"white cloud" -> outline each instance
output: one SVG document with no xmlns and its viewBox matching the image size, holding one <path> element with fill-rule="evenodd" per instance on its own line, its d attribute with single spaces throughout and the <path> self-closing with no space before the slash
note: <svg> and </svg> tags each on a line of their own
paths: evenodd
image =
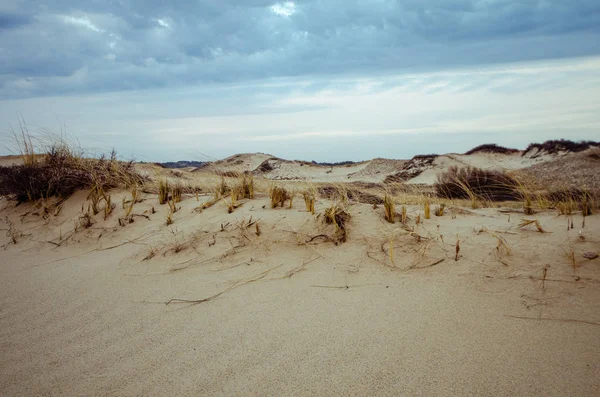
<svg viewBox="0 0 600 397">
<path fill-rule="evenodd" d="M 170 24 L 166 21 L 164 19 L 160 19 L 160 18 L 155 21 L 162 27 L 168 29 L 170 29 Z"/>
<path fill-rule="evenodd" d="M 292 1 L 286 1 L 284 2 L 280 2 L 273 5 L 270 8 L 271 11 L 276 14 L 283 17 L 289 17 L 293 15 L 296 11 L 296 7 L 294 2 Z"/>
<path fill-rule="evenodd" d="M 91 30 L 99 33 L 103 33 L 104 31 L 92 23 L 87 16 L 81 17 L 80 18 L 69 16 L 65 16 L 64 19 L 65 23 L 78 26 L 84 27 Z"/>
</svg>

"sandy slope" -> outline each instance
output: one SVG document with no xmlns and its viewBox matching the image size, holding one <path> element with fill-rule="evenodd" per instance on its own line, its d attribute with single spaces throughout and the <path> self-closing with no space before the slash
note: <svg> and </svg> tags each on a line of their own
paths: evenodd
<svg viewBox="0 0 600 397">
<path fill-rule="evenodd" d="M 219 172 L 223 173 L 240 172 L 251 172 L 271 180 L 291 180 L 321 182 L 365 182 L 374 183 L 383 182 L 387 177 L 406 171 L 406 166 L 412 164 L 410 160 L 376 159 L 353 164 L 334 166 L 322 166 L 311 163 L 285 160 L 261 153 L 248 153 L 232 156 L 214 163 L 205 169 L 197 170 L 202 173 L 207 172 Z M 400 178 L 405 183 L 431 185 L 437 180 L 437 175 L 445 171 L 452 166 L 463 167 L 467 166 L 488 169 L 509 171 L 522 169 L 552 161 L 561 157 L 571 157 L 569 153 L 551 155 L 541 153 L 534 157 L 520 155 L 523 153 L 504 154 L 479 152 L 470 155 L 448 154 L 435 157 L 432 163 L 418 161 L 415 166 L 411 166 L 411 172 L 415 172 L 416 176 L 407 178 Z"/>
<path fill-rule="evenodd" d="M 600 260 L 584 260 L 581 253 L 600 248 L 600 216 L 588 217 L 580 239 L 581 216 L 574 216 L 575 229 L 567 231 L 567 220 L 551 211 L 534 216 L 550 234 L 517 228 L 522 215 L 489 209 L 467 211 L 456 209 L 414 227 L 423 238 L 419 243 L 397 226 L 383 222 L 383 209 L 361 204 L 352 204 L 348 243 L 337 246 L 320 238 L 304 243 L 312 236 L 333 231 L 303 209 L 303 202 L 296 202 L 293 209 L 271 210 L 262 196 L 227 214 L 222 202 L 198 214 L 193 210 L 199 203 L 192 197 L 184 199 L 171 227 L 164 226 L 165 208 L 151 195 L 135 207 L 135 223 L 118 227 L 119 208 L 105 222 L 99 214 L 93 227 L 70 235 L 86 195 L 81 192 L 68 200 L 60 214 L 44 222 L 29 205 L 16 206 L 1 200 L 1 229 L 11 226 L 22 234 L 15 245 L 2 233 L 0 259 L 0 395 L 428 395 L 461 395 L 596 396 L 600 394 L 600 287 Z M 512 253 L 497 249 L 497 239 L 481 229 L 486 228 L 505 238 Z M 219 294 L 216 298 L 200 304 L 165 303 L 172 299 L 199 300 Z M 390 236 L 395 230 L 393 265 L 388 257 Z M 414 225 L 419 207 L 409 206 L 409 225 Z M 454 262 L 456 236 L 461 240 L 461 258 Z M 573 248 L 578 268 L 573 270 L 566 255 Z M 257 237 L 255 226 L 245 227 L 251 219 L 259 220 L 261 235 Z M 127 194 L 112 192 L 115 203 Z M 322 211 L 328 203 L 319 200 L 316 212 Z M 158 253 L 146 261 L 150 246 Z"/>
</svg>

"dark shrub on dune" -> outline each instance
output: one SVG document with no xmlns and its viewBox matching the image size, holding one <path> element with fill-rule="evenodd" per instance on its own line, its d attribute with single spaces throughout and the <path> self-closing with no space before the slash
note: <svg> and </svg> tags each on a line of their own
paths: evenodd
<svg viewBox="0 0 600 397">
<path fill-rule="evenodd" d="M 465 155 L 469 155 L 481 152 L 489 153 L 510 154 L 517 153 L 520 151 L 517 149 L 509 148 L 497 145 L 498 144 L 484 144 L 476 147 L 466 152 Z"/>
<path fill-rule="evenodd" d="M 522 155 L 524 156 L 537 149 L 537 153 L 533 157 L 539 156 L 540 151 L 549 154 L 555 154 L 562 151 L 569 152 L 580 152 L 593 147 L 600 147 L 600 142 L 590 141 L 582 141 L 576 142 L 569 140 L 562 139 L 560 140 L 549 140 L 543 143 L 532 143 L 526 148 Z"/>
</svg>

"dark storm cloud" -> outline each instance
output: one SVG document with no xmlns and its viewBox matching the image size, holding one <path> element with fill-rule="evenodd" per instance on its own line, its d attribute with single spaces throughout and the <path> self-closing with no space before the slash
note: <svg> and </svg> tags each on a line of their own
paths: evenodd
<svg viewBox="0 0 600 397">
<path fill-rule="evenodd" d="M 593 55 L 600 53 L 600 4 L 597 0 L 562 1 L 404 0 L 313 0 L 276 2 L 272 0 L 222 1 L 209 0 L 168 2 L 160 1 L 115 1 L 33 0 L 12 3 L 10 9 L 0 7 L 0 96 L 6 98 L 80 92 L 112 91 L 183 85 L 201 82 L 238 82 L 259 78 L 339 74 L 367 75 L 415 70 L 433 70 L 456 66 Z"/>
</svg>

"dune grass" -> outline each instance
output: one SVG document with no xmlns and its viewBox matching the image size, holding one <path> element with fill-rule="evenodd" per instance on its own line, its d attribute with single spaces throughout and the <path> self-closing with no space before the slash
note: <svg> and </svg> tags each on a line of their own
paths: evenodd
<svg viewBox="0 0 600 397">
<path fill-rule="evenodd" d="M 396 216 L 395 208 L 395 204 L 393 196 L 389 193 L 387 191 L 384 197 L 384 203 L 385 219 L 390 223 L 395 223 L 395 214 Z"/>
<path fill-rule="evenodd" d="M 56 197 L 67 198 L 77 190 L 96 188 L 103 191 L 119 186 L 129 186 L 143 183 L 143 178 L 135 171 L 133 162 L 122 162 L 117 159 L 116 152 L 112 152 L 109 157 L 92 158 L 84 156 L 83 150 L 59 137 L 46 135 L 44 140 L 37 142 L 35 138 L 25 132 L 18 141 L 18 145 L 23 156 L 23 164 L 17 165 L 0 167 L 0 195 L 15 199 L 20 202 L 33 201 L 42 198 Z"/>
<path fill-rule="evenodd" d="M 472 202 L 472 207 L 476 208 L 480 200 L 493 201 L 504 201 L 519 200 L 521 196 L 518 191 L 518 183 L 512 176 L 500 171 L 493 171 L 470 167 L 459 168 L 457 167 L 450 167 L 447 171 L 439 175 L 434 186 L 436 194 L 440 197 L 447 198 L 468 199 Z"/>
</svg>

